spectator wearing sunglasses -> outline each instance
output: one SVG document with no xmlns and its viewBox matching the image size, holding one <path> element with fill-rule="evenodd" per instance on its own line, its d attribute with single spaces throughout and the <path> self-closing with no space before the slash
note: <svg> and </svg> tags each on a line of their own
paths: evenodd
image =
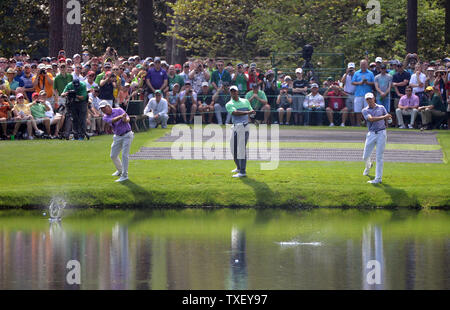
<svg viewBox="0 0 450 310">
<path fill-rule="evenodd" d="M 87 74 L 85 82 L 88 92 L 93 92 L 94 88 L 97 87 L 98 87 L 98 85 L 95 81 L 95 72 L 91 71 L 90 70 Z"/>
<path fill-rule="evenodd" d="M 82 72 L 82 65 L 78 63 L 78 64 L 73 65 L 75 66 L 75 70 L 72 74 L 73 78 L 73 80 L 80 80 L 78 81 L 83 82 L 85 81 L 85 77 L 83 77 Z"/>
</svg>

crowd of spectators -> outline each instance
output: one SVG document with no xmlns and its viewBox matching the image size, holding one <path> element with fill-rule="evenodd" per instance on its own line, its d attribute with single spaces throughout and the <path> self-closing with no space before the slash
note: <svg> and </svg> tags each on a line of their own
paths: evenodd
<svg viewBox="0 0 450 310">
<path fill-rule="evenodd" d="M 231 118 L 224 107 L 231 97 L 230 86 L 237 86 L 241 97 L 248 99 L 256 114 L 248 120 L 255 123 L 289 125 L 325 125 L 334 126 L 339 121 L 341 126 L 362 126 L 361 110 L 367 105 L 364 99 L 365 93 L 374 92 L 378 104 L 383 105 L 395 118 L 393 125 L 402 128 L 420 128 L 427 129 L 448 127 L 450 106 L 450 58 L 434 61 L 423 61 L 415 54 L 408 54 L 403 61 L 395 60 L 385 61 L 379 56 L 371 64 L 367 58 L 357 63 L 348 63 L 344 76 L 335 77 L 331 76 L 321 83 L 313 71 L 304 72 L 299 66 L 291 75 L 270 69 L 264 70 L 255 63 L 246 64 L 242 63 L 233 64 L 211 58 L 190 60 L 183 64 L 170 64 L 158 57 L 148 57 L 143 59 L 138 56 L 122 57 L 112 48 L 108 48 L 103 56 L 94 56 L 86 49 L 70 58 L 62 49 L 56 57 L 32 58 L 23 51 L 14 54 L 12 58 L 0 57 L 0 107 L 1 139 L 42 137 L 55 138 L 62 137 L 66 122 L 64 110 L 66 89 L 76 80 L 80 81 L 88 96 L 87 131 L 92 135 L 111 133 L 110 128 L 103 122 L 99 102 L 104 99 L 113 107 L 121 107 L 126 110 L 131 103 L 137 101 L 143 102 L 150 127 L 165 127 L 169 124 L 182 123 L 192 124 L 195 115 L 201 115 L 205 123 L 229 123 Z M 409 124 L 405 125 L 406 117 L 410 117 Z"/>
</svg>

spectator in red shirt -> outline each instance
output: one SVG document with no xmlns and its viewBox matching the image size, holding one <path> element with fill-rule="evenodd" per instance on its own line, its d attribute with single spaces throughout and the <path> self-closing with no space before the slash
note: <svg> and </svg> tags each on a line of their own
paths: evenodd
<svg viewBox="0 0 450 310">
<path fill-rule="evenodd" d="M 7 135 L 7 122 L 11 117 L 11 112 L 12 108 L 11 107 L 7 101 L 8 98 L 7 95 L 0 91 L 0 122 L 3 130 L 3 134 L 0 138 L 0 140 L 6 139 L 10 139 Z"/>
<path fill-rule="evenodd" d="M 327 116 L 330 123 L 329 127 L 334 127 L 333 116 L 334 112 L 342 114 L 342 122 L 340 126 L 344 128 L 348 115 L 348 109 L 345 104 L 345 93 L 341 89 L 337 83 L 335 83 L 330 87 L 330 91 L 326 95 L 328 105 L 326 109 Z"/>
</svg>

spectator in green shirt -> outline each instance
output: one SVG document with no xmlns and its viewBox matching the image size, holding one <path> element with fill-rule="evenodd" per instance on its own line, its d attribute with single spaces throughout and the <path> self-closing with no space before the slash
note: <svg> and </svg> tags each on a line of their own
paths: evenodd
<svg viewBox="0 0 450 310">
<path fill-rule="evenodd" d="M 243 63 L 238 63 L 236 71 L 237 72 L 232 75 L 232 83 L 238 87 L 240 96 L 244 97 L 247 92 L 247 81 L 249 80 L 249 76 L 244 72 Z"/>
<path fill-rule="evenodd" d="M 251 83 L 250 86 L 253 89 L 247 93 L 245 97 L 250 103 L 252 107 L 256 112 L 255 118 L 250 118 L 253 123 L 255 120 L 259 121 L 263 120 L 264 125 L 265 123 L 266 125 L 270 116 L 270 106 L 267 99 L 266 95 L 263 91 L 259 89 L 259 83 Z"/>
<path fill-rule="evenodd" d="M 178 84 L 180 87 L 180 88 L 184 86 L 184 79 L 180 76 L 176 74 L 175 66 L 174 65 L 170 65 L 169 67 L 168 74 L 168 84 L 164 91 L 166 95 L 166 98 L 168 98 L 168 93 L 172 91 L 173 91 L 173 89 L 174 85 L 178 83 Z"/>
<path fill-rule="evenodd" d="M 51 109 L 46 105 L 43 102 L 39 101 L 39 94 L 37 93 L 33 93 L 32 98 L 33 100 L 30 109 L 32 115 L 35 120 L 36 124 L 44 124 L 46 131 L 47 135 L 51 136 L 50 125 L 50 120 L 46 115 L 45 113 Z"/>
<path fill-rule="evenodd" d="M 421 130 L 429 130 L 433 129 L 433 125 L 432 121 L 441 120 L 445 117 L 446 113 L 446 108 L 442 100 L 440 93 L 439 87 L 432 87 L 430 86 L 426 88 L 426 93 L 428 97 L 432 99 L 429 105 L 420 106 L 418 109 L 421 114 L 423 127 L 422 126 Z"/>
<path fill-rule="evenodd" d="M 227 70 L 226 71 L 224 67 L 224 63 L 221 59 L 217 62 L 217 66 L 218 70 L 214 71 L 211 76 L 211 83 L 214 88 L 213 93 L 217 92 L 222 86 L 224 82 L 231 83 L 231 76 Z"/>
<path fill-rule="evenodd" d="M 59 66 L 60 73 L 56 76 L 54 80 L 53 85 L 54 93 L 53 91 L 54 101 L 54 109 L 57 109 L 59 105 L 60 105 L 64 104 L 65 100 L 61 97 L 61 95 L 64 91 L 64 90 L 67 85 L 68 84 L 73 81 L 73 77 L 72 75 L 67 73 L 66 68 L 66 63 L 62 62 Z"/>
</svg>

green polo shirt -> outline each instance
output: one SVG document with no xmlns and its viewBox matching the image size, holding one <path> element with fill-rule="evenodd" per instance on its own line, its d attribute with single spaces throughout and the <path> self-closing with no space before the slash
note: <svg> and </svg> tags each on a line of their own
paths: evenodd
<svg viewBox="0 0 450 310">
<path fill-rule="evenodd" d="M 434 106 L 434 110 L 440 111 L 442 112 L 446 112 L 446 107 L 443 103 L 441 96 L 441 95 L 434 94 L 432 98 L 431 103 L 432 104 L 429 104 Z"/>
<path fill-rule="evenodd" d="M 73 77 L 70 73 L 69 75 L 67 72 L 65 76 L 63 76 L 60 74 L 59 74 L 55 77 L 53 87 L 58 93 L 58 95 L 61 95 L 67 85 L 68 84 L 73 81 Z"/>
<path fill-rule="evenodd" d="M 46 109 L 43 103 L 39 103 L 32 105 L 30 108 L 32 116 L 36 119 L 39 119 L 44 118 L 47 116 L 45 115 Z"/>
<path fill-rule="evenodd" d="M 101 73 L 96 77 L 95 82 L 96 84 L 100 86 L 100 83 L 101 81 L 104 77 L 106 73 L 107 72 L 103 72 Z"/>
<path fill-rule="evenodd" d="M 249 102 L 254 110 L 260 110 L 262 105 L 262 104 L 258 99 L 254 99 Z M 257 93 L 258 98 L 268 101 L 264 91 L 260 90 L 258 90 L 258 95 Z M 253 91 L 254 90 L 250 91 L 246 94 L 245 99 L 250 100 L 254 93 Z"/>
<path fill-rule="evenodd" d="M 228 71 L 224 69 L 220 74 L 218 70 L 216 70 L 214 71 L 211 76 L 211 82 L 214 82 L 220 89 L 222 82 L 226 82 L 231 83 L 231 76 Z"/>
<path fill-rule="evenodd" d="M 253 111 L 253 109 L 249 101 L 246 99 L 239 98 L 238 101 L 236 101 L 232 99 L 226 104 L 226 108 L 227 112 L 231 114 L 235 111 Z M 242 123 L 248 123 L 248 115 L 242 115 L 238 116 L 232 115 L 232 120 L 233 124 Z"/>
<path fill-rule="evenodd" d="M 80 82 L 80 86 L 77 91 L 77 96 L 82 96 L 85 98 L 82 100 L 86 101 L 88 97 L 86 84 L 84 82 Z M 68 84 L 67 85 L 62 93 L 64 93 L 70 90 L 74 90 L 74 87 L 72 82 Z"/>
<path fill-rule="evenodd" d="M 180 76 L 176 74 L 171 78 L 168 74 L 168 82 L 169 90 L 171 91 L 173 90 L 173 86 L 176 82 L 177 83 L 180 85 L 180 90 L 184 85 L 184 79 Z"/>
</svg>

